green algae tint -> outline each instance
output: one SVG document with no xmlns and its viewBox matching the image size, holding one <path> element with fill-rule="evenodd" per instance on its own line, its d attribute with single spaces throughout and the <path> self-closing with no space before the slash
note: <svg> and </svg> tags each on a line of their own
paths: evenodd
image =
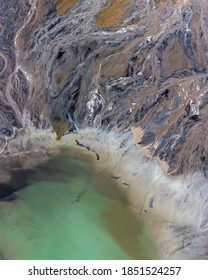
<svg viewBox="0 0 208 280">
<path fill-rule="evenodd" d="M 0 258 L 5 259 L 101 259 L 154 259 L 158 258 L 155 252 L 153 244 L 148 233 L 147 227 L 143 222 L 139 222 L 129 209 L 125 196 L 117 187 L 114 183 L 113 179 L 106 179 L 105 174 L 97 173 L 93 170 L 92 164 L 84 157 L 75 155 L 67 150 L 63 150 L 60 154 L 51 157 L 47 164 L 40 166 L 31 172 L 28 177 L 29 186 L 19 191 L 17 200 L 10 202 L 0 202 Z"/>
</svg>

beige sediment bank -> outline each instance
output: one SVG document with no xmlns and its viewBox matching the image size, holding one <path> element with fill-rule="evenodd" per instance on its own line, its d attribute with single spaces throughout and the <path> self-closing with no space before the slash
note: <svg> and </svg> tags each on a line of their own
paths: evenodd
<svg viewBox="0 0 208 280">
<path fill-rule="evenodd" d="M 206 179 L 200 174 L 194 174 L 184 177 L 169 177 L 159 164 L 157 160 L 149 159 L 139 150 L 135 147 L 134 140 L 131 133 L 123 135 L 90 129 L 83 130 L 76 133 L 68 134 L 62 137 L 60 141 L 55 141 L 52 131 L 41 131 L 30 128 L 24 136 L 19 135 L 16 139 L 12 141 L 8 147 L 5 158 L 11 155 L 20 159 L 24 168 L 30 168 L 42 161 L 47 161 L 49 151 L 58 152 L 61 147 L 67 147 L 76 152 L 78 149 L 92 158 L 97 172 L 101 172 L 106 171 L 106 175 L 117 181 L 118 185 L 125 191 L 132 209 L 136 215 L 148 222 L 159 256 L 163 259 L 200 259 L 205 258 L 206 253 L 205 246 L 207 243 L 207 228 L 206 230 L 208 208 L 207 204 L 208 196 L 206 192 L 207 186 Z"/>
</svg>

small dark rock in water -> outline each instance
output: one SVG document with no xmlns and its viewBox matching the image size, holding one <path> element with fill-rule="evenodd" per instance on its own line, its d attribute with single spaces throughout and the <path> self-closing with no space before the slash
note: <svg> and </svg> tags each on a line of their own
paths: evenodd
<svg viewBox="0 0 208 280">
<path fill-rule="evenodd" d="M 100 158 L 99 154 L 97 153 L 92 149 L 88 146 L 79 142 L 80 141 L 76 140 L 75 139 L 77 146 L 84 148 L 85 148 L 89 151 L 92 151 L 94 154 L 95 152 L 96 158 L 98 161 Z"/>
<path fill-rule="evenodd" d="M 123 183 L 123 185 L 130 187 L 130 185 L 126 183 Z"/>
<path fill-rule="evenodd" d="M 113 179 L 117 180 L 121 178 L 118 176 L 111 175 Z"/>
<path fill-rule="evenodd" d="M 85 148 L 88 150 L 89 150 L 91 149 L 87 146 L 81 143 L 77 140 L 75 140 L 77 145 L 77 146 Z"/>
<path fill-rule="evenodd" d="M 96 153 L 95 152 L 96 156 L 96 159 L 99 160 L 100 158 L 98 154 Z"/>
<path fill-rule="evenodd" d="M 149 207 L 152 208 L 153 208 L 153 204 L 154 200 L 152 197 L 149 202 Z"/>
</svg>

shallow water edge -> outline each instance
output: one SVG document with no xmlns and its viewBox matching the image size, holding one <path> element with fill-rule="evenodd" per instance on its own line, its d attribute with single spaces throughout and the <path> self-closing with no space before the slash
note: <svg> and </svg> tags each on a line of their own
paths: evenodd
<svg viewBox="0 0 208 280">
<path fill-rule="evenodd" d="M 18 136 L 13 145 L 20 145 L 17 150 L 24 150 L 29 141 L 31 149 L 27 151 L 27 160 L 24 162 L 29 166 L 34 164 L 34 154 L 36 154 L 36 159 L 43 160 L 47 160 L 47 154 L 45 151 L 50 147 L 57 148 L 66 146 L 69 147 L 82 149 L 86 155 L 91 155 L 94 161 L 97 172 L 106 171 L 116 181 L 120 188 L 125 190 L 132 209 L 138 216 L 144 218 L 150 225 L 158 253 L 162 259 L 205 259 L 206 255 L 207 231 L 206 227 L 208 210 L 206 201 L 207 201 L 206 189 L 207 185 L 205 179 L 201 174 L 197 173 L 186 176 L 171 177 L 166 174 L 156 160 L 149 159 L 135 148 L 133 139 L 129 134 L 119 135 L 115 133 L 108 133 L 96 130 L 83 130 L 78 133 L 69 134 L 64 136 L 59 142 L 55 141 L 53 135 L 50 131 L 38 131 L 30 128 L 30 136 L 25 138 L 18 142 Z M 17 152 L 17 156 L 22 154 Z"/>
<path fill-rule="evenodd" d="M 158 259 L 147 225 L 144 220 L 139 219 L 130 209 L 124 192 L 117 187 L 115 180 L 104 172 L 96 172 L 90 155 L 83 156 L 81 151 L 64 147 L 54 153 L 53 148 L 49 152 L 49 160 L 37 166 L 25 174 L 27 185 L 14 193 L 11 200 L 11 195 L 5 200 L 0 199 L 0 250 L 2 259 L 70 259 L 128 259 Z"/>
</svg>

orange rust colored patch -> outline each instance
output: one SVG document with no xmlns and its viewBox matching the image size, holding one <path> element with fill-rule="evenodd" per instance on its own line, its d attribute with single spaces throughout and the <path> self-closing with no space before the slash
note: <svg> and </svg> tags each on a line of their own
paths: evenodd
<svg viewBox="0 0 208 280">
<path fill-rule="evenodd" d="M 80 0 L 56 0 L 55 3 L 56 9 L 60 15 L 65 15 L 68 10 L 70 6 L 75 4 Z"/>
<path fill-rule="evenodd" d="M 140 127 L 136 127 L 132 126 L 131 129 L 131 131 L 134 137 L 135 145 L 137 146 L 138 144 L 141 140 L 143 136 L 143 132 L 141 128 Z"/>
<path fill-rule="evenodd" d="M 66 78 L 66 74 L 61 73 L 57 73 L 55 76 L 56 85 L 57 84 L 59 84 Z"/>
<path fill-rule="evenodd" d="M 127 9 L 127 3 L 131 2 L 131 0 L 112 0 L 110 6 L 107 6 L 109 7 L 103 9 L 98 15 L 96 19 L 96 23 L 98 27 L 114 27 L 114 28 L 120 25 L 122 22 L 124 18 L 124 15 Z"/>
<path fill-rule="evenodd" d="M 71 72 L 69 66 L 68 68 L 64 68 L 60 69 L 56 74 L 55 72 L 55 76 L 54 76 L 56 84 L 59 85 L 61 83 L 69 76 L 70 72 Z"/>
<path fill-rule="evenodd" d="M 160 9 L 162 7 L 164 0 L 156 0 L 155 2 L 156 8 Z"/>
<path fill-rule="evenodd" d="M 137 24 L 141 21 L 141 17 L 138 17 L 134 19 L 133 24 Z"/>
<path fill-rule="evenodd" d="M 177 0 L 167 0 L 169 1 L 165 0 L 155 0 L 155 3 L 156 7 L 158 10 L 163 8 L 164 5 L 171 6 L 169 5 L 173 4 L 175 5 L 177 2 Z"/>
<path fill-rule="evenodd" d="M 67 121 L 61 118 L 58 117 L 54 119 L 51 124 L 56 136 L 55 137 L 56 140 L 60 140 L 63 134 L 69 129 L 71 124 Z"/>
</svg>

